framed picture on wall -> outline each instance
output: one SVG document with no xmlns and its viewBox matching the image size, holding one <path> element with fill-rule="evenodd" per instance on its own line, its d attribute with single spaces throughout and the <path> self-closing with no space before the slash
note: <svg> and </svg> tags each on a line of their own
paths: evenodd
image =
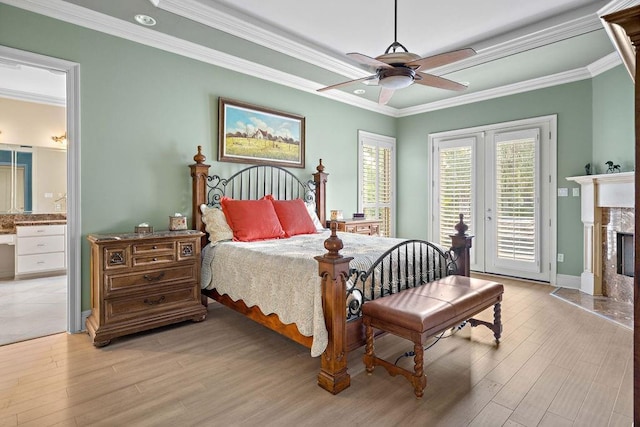
<svg viewBox="0 0 640 427">
<path fill-rule="evenodd" d="M 294 114 L 223 98 L 219 98 L 219 122 L 218 161 L 263 164 L 291 167 L 304 168 L 305 164 L 305 117 Z"/>
</svg>

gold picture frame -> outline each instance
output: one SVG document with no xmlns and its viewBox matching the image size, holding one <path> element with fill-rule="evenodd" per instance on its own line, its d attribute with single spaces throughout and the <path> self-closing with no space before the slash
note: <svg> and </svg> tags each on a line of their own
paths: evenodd
<svg viewBox="0 0 640 427">
<path fill-rule="evenodd" d="M 219 125 L 218 152 L 218 161 L 257 164 L 264 164 L 288 167 L 305 168 L 305 117 L 251 104 L 228 99 L 220 97 L 219 102 L 218 121 Z"/>
</svg>

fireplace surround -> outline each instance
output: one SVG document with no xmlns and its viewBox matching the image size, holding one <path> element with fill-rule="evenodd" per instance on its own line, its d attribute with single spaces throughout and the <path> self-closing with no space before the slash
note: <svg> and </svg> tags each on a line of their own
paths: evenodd
<svg viewBox="0 0 640 427">
<path fill-rule="evenodd" d="M 634 233 L 634 180 L 635 172 L 617 173 L 568 177 L 567 180 L 581 184 L 581 218 L 584 227 L 583 238 L 583 271 L 581 275 L 581 281 L 580 290 L 591 295 L 600 295 L 615 296 L 617 300 L 629 302 L 633 302 L 633 279 L 617 273 L 617 254 L 615 259 L 611 260 L 612 255 L 617 253 L 616 233 Z"/>
</svg>

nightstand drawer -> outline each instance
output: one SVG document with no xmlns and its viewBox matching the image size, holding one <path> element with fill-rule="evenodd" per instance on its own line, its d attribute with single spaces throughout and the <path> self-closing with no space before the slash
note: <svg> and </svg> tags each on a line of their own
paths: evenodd
<svg viewBox="0 0 640 427">
<path fill-rule="evenodd" d="M 117 295 L 121 292 L 130 292 L 135 290 L 135 288 L 145 289 L 155 286 L 177 281 L 190 283 L 196 280 L 197 276 L 196 268 L 196 264 L 188 264 L 183 266 L 138 272 L 133 274 L 117 274 L 106 275 L 104 280 L 105 286 L 105 297 L 112 297 Z"/>
<path fill-rule="evenodd" d="M 193 305 L 194 298 L 198 298 L 197 290 L 192 286 L 183 286 L 182 288 L 144 295 L 119 299 L 109 299 L 105 300 L 105 324 L 122 321 L 128 319 L 138 318 L 142 315 L 151 315 L 156 316 L 162 312 L 175 310 L 177 306 L 182 305 L 189 306 Z"/>
<path fill-rule="evenodd" d="M 175 253 L 169 254 L 160 254 L 145 256 L 141 256 L 133 257 L 133 266 L 141 266 L 171 262 L 175 262 Z"/>
<path fill-rule="evenodd" d="M 150 255 L 154 253 L 168 252 L 172 253 L 175 249 L 175 242 L 156 242 L 152 243 L 140 243 L 132 245 L 134 255 Z"/>
</svg>

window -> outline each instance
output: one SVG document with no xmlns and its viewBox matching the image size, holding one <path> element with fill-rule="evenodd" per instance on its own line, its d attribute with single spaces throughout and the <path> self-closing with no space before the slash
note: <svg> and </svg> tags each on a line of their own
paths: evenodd
<svg viewBox="0 0 640 427">
<path fill-rule="evenodd" d="M 358 210 L 364 213 L 366 218 L 378 219 L 382 221 L 380 228 L 380 235 L 389 237 L 394 235 L 395 185 L 395 138 L 378 135 L 359 130 L 359 193 Z"/>
</svg>

